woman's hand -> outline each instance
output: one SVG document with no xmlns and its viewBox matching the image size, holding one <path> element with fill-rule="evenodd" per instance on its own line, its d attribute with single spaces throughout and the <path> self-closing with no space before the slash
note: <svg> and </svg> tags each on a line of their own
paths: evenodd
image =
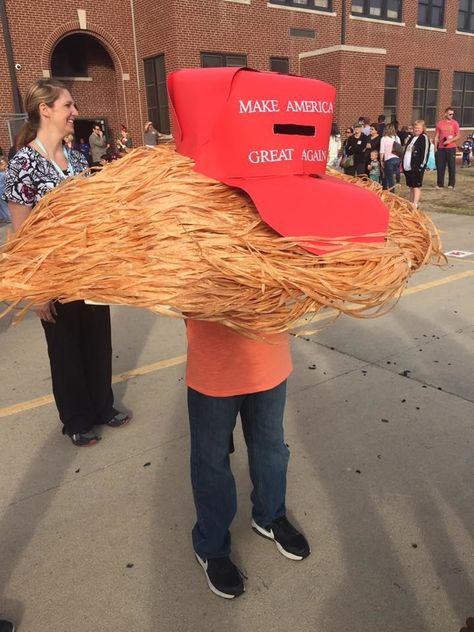
<svg viewBox="0 0 474 632">
<path fill-rule="evenodd" d="M 57 315 L 56 309 L 53 301 L 43 304 L 34 306 L 34 309 L 37 315 L 40 319 L 54 324 L 56 322 L 55 318 Z"/>
</svg>

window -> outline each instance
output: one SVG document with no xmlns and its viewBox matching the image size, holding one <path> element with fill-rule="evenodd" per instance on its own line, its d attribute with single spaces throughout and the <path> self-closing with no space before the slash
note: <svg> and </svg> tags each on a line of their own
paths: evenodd
<svg viewBox="0 0 474 632">
<path fill-rule="evenodd" d="M 387 66 L 385 70 L 384 108 L 384 112 L 387 121 L 396 120 L 396 114 L 398 98 L 399 72 L 399 68 L 395 66 Z"/>
<path fill-rule="evenodd" d="M 358 16 L 376 19 L 381 19 L 393 21 L 401 21 L 401 0 L 352 0 L 352 14 Z"/>
<path fill-rule="evenodd" d="M 166 82 L 165 62 L 164 55 L 160 55 L 156 57 L 144 60 L 145 80 L 145 85 L 148 115 L 149 120 L 153 122 L 154 127 L 163 133 L 169 134 L 170 130 L 170 126 L 168 104 L 168 98 Z"/>
<path fill-rule="evenodd" d="M 314 39 L 316 35 L 315 30 L 311 29 L 307 29 L 290 27 L 289 32 L 290 37 L 296 37 L 309 38 Z"/>
<path fill-rule="evenodd" d="M 270 57 L 270 71 L 277 72 L 283 74 L 289 74 L 289 59 L 281 57 Z"/>
<path fill-rule="evenodd" d="M 52 56 L 51 67 L 53 77 L 88 77 L 87 53 L 88 53 L 87 41 L 93 38 L 80 34 L 73 34 L 60 41 L 55 48 Z"/>
<path fill-rule="evenodd" d="M 417 23 L 420 25 L 438 28 L 442 28 L 444 24 L 444 0 L 419 0 L 418 7 L 418 16 Z"/>
<path fill-rule="evenodd" d="M 438 98 L 439 70 L 419 69 L 415 69 L 414 89 L 413 98 L 413 120 L 420 119 L 424 119 L 427 127 L 434 127 L 436 122 L 436 115 Z"/>
<path fill-rule="evenodd" d="M 474 127 L 474 73 L 454 72 L 453 85 L 453 95 L 452 104 L 457 119 L 462 127 Z"/>
<path fill-rule="evenodd" d="M 466 32 L 474 33 L 474 0 L 459 0 L 458 26 L 458 30 Z"/>
<path fill-rule="evenodd" d="M 201 53 L 201 67 L 205 68 L 208 67 L 242 67 L 247 66 L 247 55 L 240 55 L 213 53 Z"/>
<path fill-rule="evenodd" d="M 270 4 L 287 6 L 297 8 L 305 8 L 313 10 L 332 11 L 332 0 L 270 0 Z"/>
</svg>

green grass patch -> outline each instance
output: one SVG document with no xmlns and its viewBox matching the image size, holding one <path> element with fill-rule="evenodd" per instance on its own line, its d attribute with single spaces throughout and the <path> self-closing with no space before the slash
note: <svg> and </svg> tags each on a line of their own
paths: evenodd
<svg viewBox="0 0 474 632">
<path fill-rule="evenodd" d="M 447 172 L 445 178 L 445 188 L 441 189 L 436 189 L 436 171 L 429 172 L 425 172 L 420 202 L 420 209 L 429 212 L 452 213 L 466 215 L 474 215 L 474 165 L 470 168 L 461 168 L 457 164 L 456 173 L 456 185 L 454 190 L 447 189 Z M 409 190 L 405 184 L 405 179 L 402 173 L 401 180 L 402 187 L 396 187 L 396 193 L 401 196 L 408 199 L 409 195 Z"/>
</svg>

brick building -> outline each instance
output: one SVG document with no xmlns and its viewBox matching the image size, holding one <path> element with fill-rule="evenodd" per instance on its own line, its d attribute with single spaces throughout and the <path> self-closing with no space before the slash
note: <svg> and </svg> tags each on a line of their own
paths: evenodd
<svg viewBox="0 0 474 632">
<path fill-rule="evenodd" d="M 431 127 L 446 107 L 452 104 L 465 134 L 474 129 L 474 0 L 170 0 L 165 1 L 139 0 L 63 0 L 44 0 L 40 3 L 29 3 L 26 11 L 24 0 L 1 0 L 0 5 L 3 29 L 0 47 L 0 145 L 6 147 L 21 118 L 21 99 L 30 83 L 40 76 L 61 77 L 69 86 L 80 109 L 76 132 L 78 137 L 89 135 L 92 121 L 101 120 L 112 140 L 116 136 L 121 123 L 128 127 L 136 144 L 141 143 L 144 122 L 151 119 L 162 132 L 170 131 L 165 74 L 177 68 L 224 65 L 246 65 L 262 70 L 275 70 L 323 79 L 336 86 L 338 93 L 335 117 L 341 127 L 350 124 L 362 114 L 373 119 L 382 112 L 403 124 L 424 117 Z"/>
</svg>

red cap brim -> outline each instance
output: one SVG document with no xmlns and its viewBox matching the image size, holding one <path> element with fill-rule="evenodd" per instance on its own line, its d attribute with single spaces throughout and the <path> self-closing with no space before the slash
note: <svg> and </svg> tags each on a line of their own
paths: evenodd
<svg viewBox="0 0 474 632">
<path fill-rule="evenodd" d="M 388 229 L 389 213 L 387 208 L 376 194 L 330 176 L 317 176 L 294 175 L 286 176 L 251 178 L 224 178 L 223 182 L 227 185 L 243 189 L 250 196 L 263 220 L 282 236 L 289 237 L 315 237 L 307 241 L 301 241 L 300 245 L 307 250 L 317 254 L 324 254 L 331 251 L 344 249 L 345 241 L 350 248 L 351 243 L 359 244 L 383 242 Z"/>
</svg>

